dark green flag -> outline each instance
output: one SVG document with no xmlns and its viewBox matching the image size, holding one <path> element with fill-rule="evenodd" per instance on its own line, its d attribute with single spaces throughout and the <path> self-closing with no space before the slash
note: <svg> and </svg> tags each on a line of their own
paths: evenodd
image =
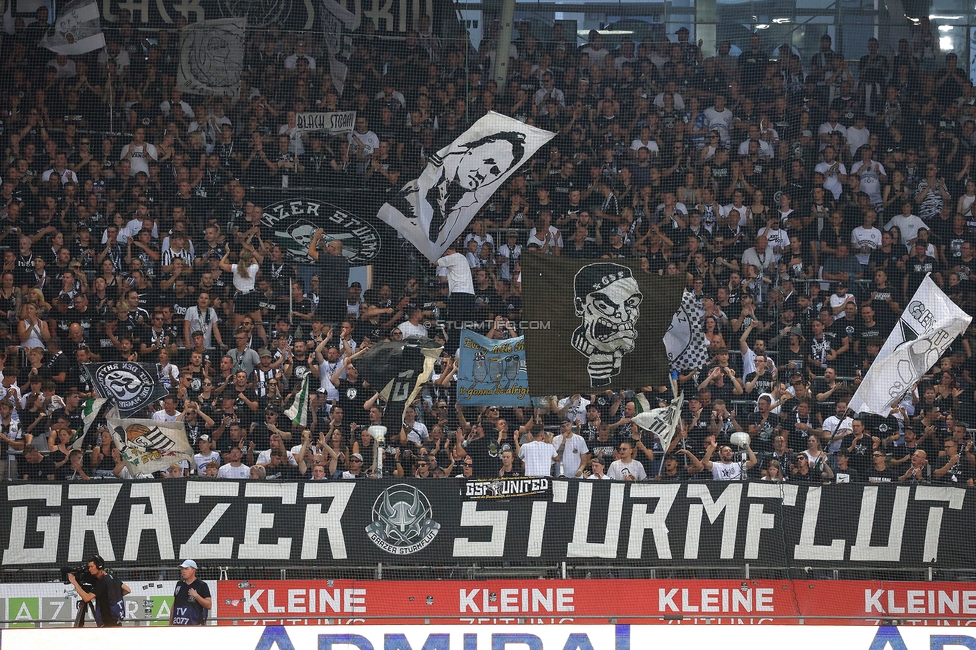
<svg viewBox="0 0 976 650">
<path fill-rule="evenodd" d="M 663 339 L 680 304 L 686 280 L 685 274 L 662 276 L 641 271 L 639 259 L 582 260 L 527 253 L 522 258 L 526 361 L 530 391 L 533 396 L 566 395 L 611 389 L 637 389 L 646 385 L 667 383 L 669 374 L 668 358 Z"/>
</svg>

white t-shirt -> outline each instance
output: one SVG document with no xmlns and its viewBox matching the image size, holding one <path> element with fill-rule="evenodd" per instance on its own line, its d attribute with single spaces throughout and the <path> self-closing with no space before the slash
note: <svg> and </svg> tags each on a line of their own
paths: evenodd
<svg viewBox="0 0 976 650">
<path fill-rule="evenodd" d="M 142 145 L 137 145 L 127 144 L 123 147 L 120 155 L 124 160 L 130 151 L 130 145 L 132 148 L 132 154 L 130 158 L 131 167 L 130 170 L 130 175 L 134 177 L 137 173 L 141 171 L 149 175 L 149 161 L 158 161 L 158 153 L 156 147 L 145 141 Z"/>
<path fill-rule="evenodd" d="M 708 122 L 708 129 L 717 131 L 723 143 L 727 146 L 730 141 L 731 126 L 734 120 L 734 114 L 727 106 L 721 113 L 713 107 L 706 108 L 703 112 Z"/>
<path fill-rule="evenodd" d="M 889 222 L 883 227 L 886 231 L 890 230 L 893 226 L 898 226 L 901 233 L 902 239 L 901 243 L 907 246 L 909 242 L 917 237 L 919 230 L 929 228 L 920 217 L 913 214 L 907 217 L 901 215 L 897 215 L 889 220 Z"/>
<path fill-rule="evenodd" d="M 260 464 L 262 465 L 270 463 L 271 453 L 272 449 L 268 449 L 260 452 L 256 461 L 256 464 Z M 288 451 L 288 463 L 293 466 L 297 466 L 297 461 L 294 457 L 292 452 Z"/>
<path fill-rule="evenodd" d="M 583 455 L 587 454 L 589 450 L 585 441 L 581 435 L 575 435 L 566 439 L 564 444 L 562 435 L 558 435 L 553 440 L 552 446 L 558 450 L 562 443 L 561 461 L 558 465 L 557 472 L 558 476 L 574 477 L 581 464 Z"/>
<path fill-rule="evenodd" d="M 250 475 L 250 467 L 242 464 L 238 467 L 235 467 L 229 463 L 221 466 L 218 470 L 217 478 L 234 479 L 248 479 Z"/>
<path fill-rule="evenodd" d="M 245 279 L 238 274 L 238 264 L 232 264 L 233 283 L 236 290 L 242 293 L 248 293 L 254 290 L 256 280 L 256 276 L 260 267 L 256 264 L 251 264 L 247 269 L 249 277 Z"/>
<path fill-rule="evenodd" d="M 833 195 L 835 200 L 839 200 L 843 192 L 843 186 L 839 178 L 840 175 L 847 175 L 846 167 L 841 163 L 835 160 L 834 163 L 821 162 L 816 165 L 815 171 L 823 174 L 825 179 L 823 185 L 824 189 L 830 191 Z M 837 167 L 835 171 L 831 173 L 827 171 L 837 162 Z"/>
<path fill-rule="evenodd" d="M 425 424 L 415 420 L 410 430 L 407 433 L 407 438 L 409 442 L 418 446 L 423 444 L 429 437 L 429 432 Z"/>
<path fill-rule="evenodd" d="M 470 266 L 465 256 L 460 253 L 456 253 L 439 258 L 436 265 L 446 269 L 451 294 L 460 293 L 465 293 L 474 295 L 474 289 Z"/>
<path fill-rule="evenodd" d="M 581 397 L 564 411 L 565 417 L 572 419 L 576 424 L 580 425 L 584 424 L 586 417 L 586 410 L 590 402 L 588 399 Z M 570 396 L 559 400 L 557 405 L 560 410 L 570 404 Z"/>
<path fill-rule="evenodd" d="M 519 457 L 525 462 L 525 476 L 551 476 L 551 467 L 554 459 L 557 455 L 556 449 L 552 443 L 536 440 L 521 446 L 519 452 Z"/>
<path fill-rule="evenodd" d="M 848 293 L 841 297 L 837 296 L 835 292 L 829 298 L 828 303 L 832 311 L 846 302 L 849 298 L 853 298 L 853 294 Z M 846 311 L 840 311 L 834 315 L 834 320 L 837 321 L 846 318 Z"/>
<path fill-rule="evenodd" d="M 164 410 L 160 410 L 153 413 L 151 419 L 155 421 L 166 422 L 175 422 L 181 413 L 177 411 L 174 415 L 170 416 Z"/>
<path fill-rule="evenodd" d="M 826 433 L 830 432 L 831 436 L 838 434 L 842 431 L 852 431 L 853 427 L 851 417 L 845 417 L 843 421 L 835 416 L 830 416 L 823 421 L 822 429 Z M 835 453 L 839 450 L 844 437 L 840 437 L 835 440 L 829 441 L 826 451 L 831 454 Z"/>
<path fill-rule="evenodd" d="M 408 321 L 402 323 L 396 326 L 402 333 L 405 338 L 411 336 L 428 337 L 427 329 L 422 325 L 419 324 L 415 325 Z"/>
<path fill-rule="evenodd" d="M 731 481 L 740 480 L 742 476 L 743 465 L 738 462 L 734 462 L 727 464 L 720 462 L 713 462 L 711 471 L 713 480 L 722 481 Z"/>
<path fill-rule="evenodd" d="M 879 204 L 883 202 L 881 177 L 887 176 L 883 165 L 872 160 L 866 164 L 862 161 L 858 161 L 852 165 L 851 174 L 860 176 L 860 191 L 867 194 L 872 204 Z"/>
<path fill-rule="evenodd" d="M 537 228 L 533 228 L 530 233 L 527 243 L 527 245 L 536 244 L 541 250 L 545 245 L 545 233 L 540 234 Z M 563 241 L 561 233 L 555 226 L 551 225 L 549 227 L 549 231 L 552 235 L 552 244 L 549 249 L 550 254 L 554 247 L 561 249 L 563 248 Z"/>
<path fill-rule="evenodd" d="M 610 466 L 607 475 L 614 480 L 624 480 L 631 475 L 635 476 L 635 480 L 641 481 L 646 480 L 647 476 L 643 466 L 639 461 L 633 460 L 627 463 L 620 460 L 615 460 Z"/>
<path fill-rule="evenodd" d="M 212 337 L 213 327 L 216 323 L 220 322 L 216 311 L 212 308 L 208 308 L 209 314 L 205 313 L 201 314 L 197 306 L 195 305 L 188 308 L 184 317 L 185 321 L 190 322 L 190 334 L 198 330 L 203 333 L 204 342 L 204 346 L 208 348 L 212 348 Z"/>
<path fill-rule="evenodd" d="M 852 230 L 851 243 L 856 249 L 863 247 L 868 247 L 873 250 L 881 246 L 882 242 L 882 234 L 880 230 L 874 227 L 866 228 L 863 226 L 859 226 Z M 867 253 L 857 252 L 856 256 L 859 262 L 863 265 L 868 265 L 870 258 L 870 251 Z"/>
<path fill-rule="evenodd" d="M 215 462 L 219 464 L 221 459 L 220 454 L 216 451 L 211 451 L 209 455 L 195 454 L 193 460 L 197 475 L 204 475 L 206 471 L 206 466 L 211 462 Z"/>
</svg>

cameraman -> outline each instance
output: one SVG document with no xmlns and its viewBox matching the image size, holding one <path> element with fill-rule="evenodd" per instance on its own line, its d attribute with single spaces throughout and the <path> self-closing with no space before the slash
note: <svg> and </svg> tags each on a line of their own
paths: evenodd
<svg viewBox="0 0 976 650">
<path fill-rule="evenodd" d="M 97 627 L 120 627 L 125 614 L 124 609 L 123 596 L 131 592 L 130 588 L 117 578 L 106 573 L 104 561 L 101 557 L 96 555 L 88 563 L 88 570 L 93 578 L 94 586 L 91 593 L 85 591 L 79 583 L 77 577 L 72 573 L 67 574 L 69 581 L 75 588 L 79 596 L 85 603 L 90 603 L 93 599 L 97 602 L 94 612 Z"/>
</svg>

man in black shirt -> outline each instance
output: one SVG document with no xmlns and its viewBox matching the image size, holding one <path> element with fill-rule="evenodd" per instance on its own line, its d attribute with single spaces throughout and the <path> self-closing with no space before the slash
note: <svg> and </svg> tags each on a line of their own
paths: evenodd
<svg viewBox="0 0 976 650">
<path fill-rule="evenodd" d="M 212 600 L 209 588 L 206 582 L 197 578 L 196 574 L 198 567 L 194 560 L 186 560 L 181 565 L 181 579 L 176 586 L 174 594 L 174 600 L 170 620 L 170 625 L 183 626 L 205 625 L 208 613 L 212 606 Z"/>
<path fill-rule="evenodd" d="M 94 578 L 94 587 L 92 592 L 86 592 L 79 584 L 76 577 L 72 574 L 68 574 L 69 580 L 76 590 L 80 598 L 86 603 L 96 600 L 95 614 L 96 626 L 101 627 L 120 627 L 125 614 L 123 596 L 130 593 L 131 589 L 119 579 L 106 573 L 103 559 L 96 555 L 88 563 L 88 571 Z"/>
<path fill-rule="evenodd" d="M 349 277 L 350 265 L 343 253 L 343 245 L 340 239 L 329 239 L 325 253 L 320 253 L 318 245 L 324 234 L 323 228 L 319 228 L 315 233 L 309 245 L 308 254 L 319 266 L 319 282 L 320 296 L 318 306 L 318 312 L 329 323 L 338 323 L 347 315 L 345 301 L 349 284 Z"/>
</svg>

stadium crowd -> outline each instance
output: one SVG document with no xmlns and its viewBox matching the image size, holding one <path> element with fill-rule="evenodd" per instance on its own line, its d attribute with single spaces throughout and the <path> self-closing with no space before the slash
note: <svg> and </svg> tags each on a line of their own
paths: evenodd
<svg viewBox="0 0 976 650">
<path fill-rule="evenodd" d="M 183 423 L 197 456 L 159 477 L 352 479 L 374 474 L 381 454 L 385 475 L 418 477 L 550 475 L 623 480 L 932 481 L 973 486 L 976 404 L 972 328 L 953 343 L 939 363 L 885 416 L 848 414 L 846 404 L 919 284 L 928 273 L 961 308 L 974 313 L 976 93 L 954 54 L 934 55 L 923 22 L 916 42 L 867 43 L 868 54 L 853 62 L 834 50 L 827 35 L 811 59 L 754 35 L 735 57 L 726 41 L 708 58 L 684 28 L 663 41 L 608 43 L 595 31 L 581 47 L 558 27 L 541 35 L 520 24 L 511 51 L 510 78 L 502 85 L 492 80 L 497 24 L 475 52 L 464 37 L 443 42 L 423 17 L 402 41 L 378 38 L 367 20 L 354 36 L 344 91 L 337 93 L 320 39 L 275 28 L 249 32 L 240 100 L 188 95 L 174 88 L 179 47 L 173 33 L 136 31 L 124 10 L 105 50 L 70 58 L 37 47 L 47 10 L 2 41 L 0 214 L 3 399 L 0 403 L 0 471 L 10 480 L 86 480 L 129 476 L 106 429 L 92 426 L 80 450 L 68 447 L 93 389 L 79 368 L 88 361 L 132 360 L 158 364 L 170 393 L 151 417 Z M 684 274 L 700 305 L 710 361 L 677 379 L 686 397 L 681 431 L 668 450 L 633 424 L 636 390 L 656 406 L 671 390 L 653 385 L 606 393 L 537 397 L 523 407 L 461 408 L 454 389 L 455 351 L 448 346 L 421 397 L 380 447 L 366 429 L 383 421 L 383 402 L 358 376 L 356 358 L 373 343 L 417 334 L 452 339 L 440 326 L 451 319 L 452 293 L 471 294 L 485 334 L 496 339 L 517 335 L 521 317 L 520 256 L 530 250 L 578 258 L 638 258 L 645 273 Z M 430 157 L 490 110 L 558 133 L 498 191 L 454 247 L 467 264 L 434 267 L 405 242 L 376 261 L 372 288 L 353 283 L 341 240 L 313 234 L 306 263 L 292 263 L 263 220 L 258 190 L 298 186 L 393 193 L 422 170 Z M 356 110 L 354 132 L 336 138 L 295 128 L 297 112 Z M 314 384 L 310 424 L 303 430 L 281 414 L 308 373 Z M 752 438 L 743 451 L 730 442 L 739 430 Z"/>
</svg>

